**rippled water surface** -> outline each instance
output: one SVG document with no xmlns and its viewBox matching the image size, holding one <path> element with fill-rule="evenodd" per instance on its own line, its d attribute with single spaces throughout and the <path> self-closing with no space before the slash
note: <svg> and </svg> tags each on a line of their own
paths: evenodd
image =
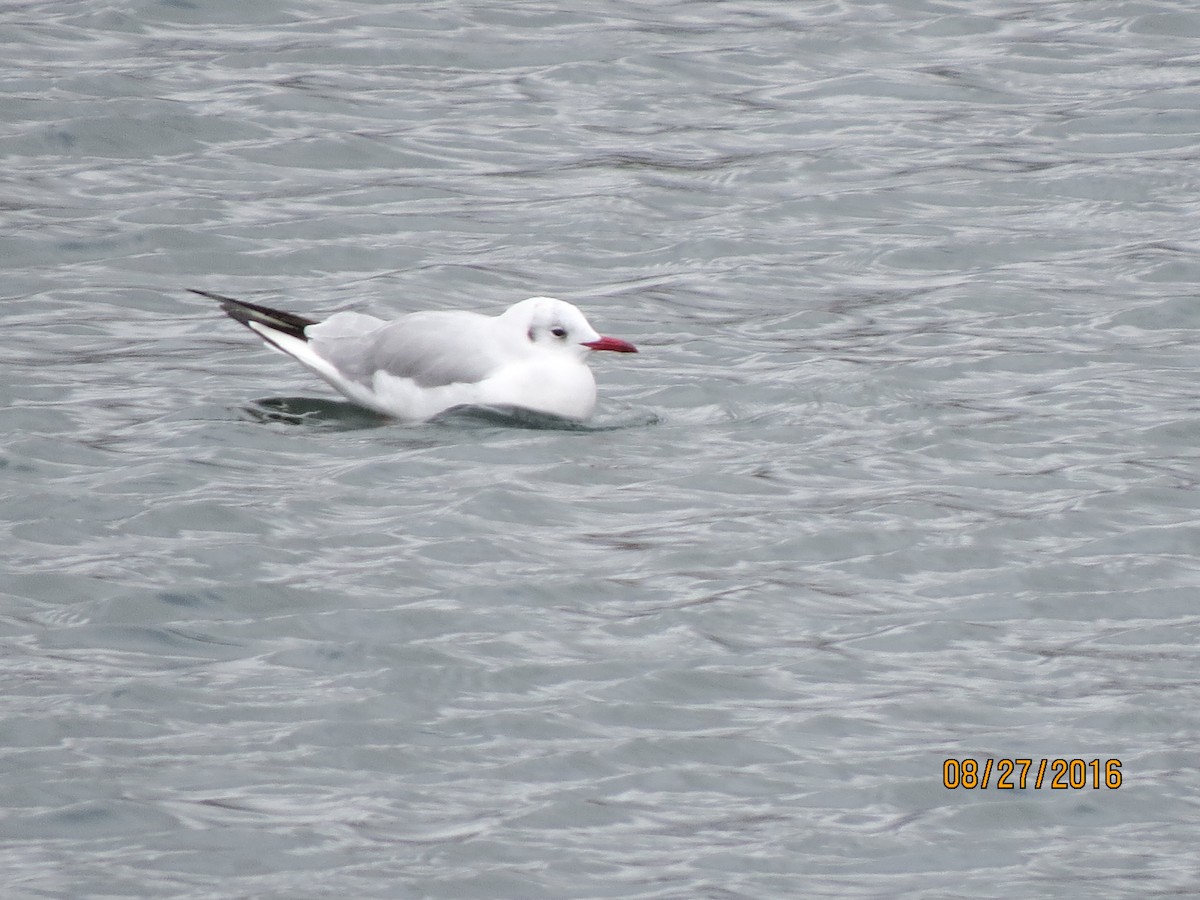
<svg viewBox="0 0 1200 900">
<path fill-rule="evenodd" d="M 5 897 L 384 898 L 1140 897 L 1199 894 L 1200 526 L 1197 401 L 1200 253 L 1200 11 L 1180 2 L 661 2 L 76 2 L 11 2 L 0 8 L 2 450 L 0 465 L 0 881 Z M 596 359 L 600 411 L 586 428 L 480 411 L 406 427 L 351 408 L 291 361 L 270 352 L 188 287 L 229 293 L 315 317 L 343 308 L 387 316 L 424 308 L 499 310 L 532 293 L 563 296 L 642 353 Z M 945 788 L 945 760 L 1033 759 L 1025 788 Z M 1036 787 L 1033 769 L 1052 759 L 1119 760 L 1120 787 Z"/>
</svg>

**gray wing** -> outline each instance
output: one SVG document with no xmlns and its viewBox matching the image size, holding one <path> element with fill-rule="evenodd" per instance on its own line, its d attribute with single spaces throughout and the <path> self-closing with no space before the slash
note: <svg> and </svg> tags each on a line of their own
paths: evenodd
<svg viewBox="0 0 1200 900">
<path fill-rule="evenodd" d="M 505 359 L 494 332 L 495 319 L 464 311 L 414 313 L 390 323 L 356 313 L 341 313 L 307 330 L 307 335 L 319 353 L 349 378 L 370 386 L 376 371 L 410 379 L 422 387 L 434 387 L 454 383 L 474 383 L 483 379 Z"/>
</svg>

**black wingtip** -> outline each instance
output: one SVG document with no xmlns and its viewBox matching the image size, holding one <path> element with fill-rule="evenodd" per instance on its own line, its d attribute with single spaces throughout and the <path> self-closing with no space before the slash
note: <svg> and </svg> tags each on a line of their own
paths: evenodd
<svg viewBox="0 0 1200 900">
<path fill-rule="evenodd" d="M 228 316 L 248 327 L 253 322 L 298 339 L 307 340 L 304 330 L 309 326 L 316 324 L 314 320 L 207 291 L 188 288 L 189 292 L 217 301 Z"/>
</svg>

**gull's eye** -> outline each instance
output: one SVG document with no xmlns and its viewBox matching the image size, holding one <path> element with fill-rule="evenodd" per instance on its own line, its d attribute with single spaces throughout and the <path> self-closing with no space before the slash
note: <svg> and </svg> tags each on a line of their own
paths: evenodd
<svg viewBox="0 0 1200 900">
<path fill-rule="evenodd" d="M 567 330 L 560 326 L 551 329 L 551 334 L 558 338 L 564 338 L 567 334 Z"/>
</svg>

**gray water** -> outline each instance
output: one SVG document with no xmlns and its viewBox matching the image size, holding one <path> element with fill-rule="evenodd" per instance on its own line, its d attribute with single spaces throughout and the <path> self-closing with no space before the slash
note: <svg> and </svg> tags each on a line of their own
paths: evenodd
<svg viewBox="0 0 1200 900">
<path fill-rule="evenodd" d="M 2 450 L 0 477 L 0 885 L 7 897 L 429 898 L 1153 897 L 1200 894 L 1200 511 L 1196 372 L 1200 357 L 1200 13 L 1192 2 L 615 2 L 74 2 L 6 3 L 0 10 Z M 643 352 L 595 359 L 600 411 L 587 429 L 470 413 L 406 427 L 352 409 L 294 363 L 270 351 L 188 287 L 224 292 L 317 318 L 341 308 L 388 316 L 430 307 L 497 311 L 533 293 L 561 296 Z M 1119 760 L 1120 786 L 1038 787 L 947 789 L 945 760 Z"/>
</svg>

